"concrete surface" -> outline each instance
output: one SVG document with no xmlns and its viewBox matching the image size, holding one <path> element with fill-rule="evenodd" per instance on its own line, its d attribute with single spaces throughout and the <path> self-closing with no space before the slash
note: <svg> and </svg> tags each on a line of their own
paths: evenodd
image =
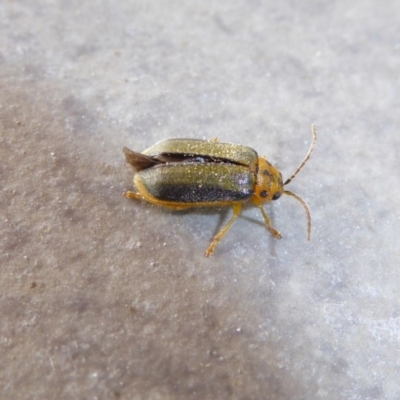
<svg viewBox="0 0 400 400">
<path fill-rule="evenodd" d="M 400 4 L 397 0 L 309 1 L 124 1 L 1 0 L 0 4 L 0 137 L 1 223 L 0 258 L 0 399 L 400 399 L 400 252 L 399 248 L 400 148 Z M 266 230 L 258 211 L 249 206 L 210 259 L 202 256 L 212 237 L 230 213 L 229 209 L 172 212 L 122 198 L 121 192 L 132 189 L 132 171 L 124 162 L 122 146 L 141 150 L 166 137 L 213 138 L 252 146 L 290 176 L 308 149 L 313 121 L 318 125 L 319 138 L 313 158 L 289 187 L 308 201 L 314 221 L 312 242 L 307 243 L 305 213 L 299 204 L 287 196 L 266 207 L 284 238 L 278 242 Z"/>
</svg>

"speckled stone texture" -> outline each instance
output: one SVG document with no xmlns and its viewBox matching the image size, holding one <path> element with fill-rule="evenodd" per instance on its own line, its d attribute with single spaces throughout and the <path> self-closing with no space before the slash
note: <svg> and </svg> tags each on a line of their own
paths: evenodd
<svg viewBox="0 0 400 400">
<path fill-rule="evenodd" d="M 400 175 L 400 2 L 396 0 L 337 1 L 201 1 L 3 0 L 0 4 L 0 394 L 2 400 L 104 399 L 145 400 L 161 399 L 376 400 L 400 399 Z M 285 179 L 292 174 L 308 149 L 314 121 L 319 134 L 315 152 L 304 169 L 288 187 L 308 201 L 313 217 L 312 242 L 307 243 L 305 210 L 287 195 L 266 207 L 276 228 L 285 236 L 280 241 L 271 237 L 258 210 L 248 206 L 210 259 L 203 255 L 213 236 L 231 215 L 230 209 L 203 209 L 173 212 L 123 198 L 121 192 L 133 189 L 133 170 L 125 164 L 122 146 L 141 151 L 167 137 L 212 138 L 251 146 L 281 170 Z"/>
</svg>

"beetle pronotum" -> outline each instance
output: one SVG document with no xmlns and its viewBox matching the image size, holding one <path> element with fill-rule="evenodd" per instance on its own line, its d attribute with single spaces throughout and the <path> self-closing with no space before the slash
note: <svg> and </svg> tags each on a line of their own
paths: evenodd
<svg viewBox="0 0 400 400">
<path fill-rule="evenodd" d="M 278 169 L 269 163 L 266 158 L 258 157 L 256 151 L 247 146 L 192 139 L 167 139 L 157 143 L 141 153 L 134 152 L 125 147 L 124 151 L 127 163 L 133 166 L 136 171 L 134 182 L 139 193 L 128 191 L 123 194 L 128 198 L 145 200 L 153 204 L 176 210 L 181 210 L 193 207 L 232 206 L 233 210 L 233 215 L 226 225 L 216 234 L 205 253 L 207 257 L 213 253 L 217 245 L 225 235 L 240 214 L 244 203 L 249 201 L 260 209 L 267 227 L 271 234 L 276 238 L 283 237 L 271 224 L 270 218 L 263 207 L 264 203 L 280 198 L 282 194 L 289 195 L 299 201 L 305 210 L 307 218 L 307 239 L 311 238 L 311 216 L 308 206 L 300 196 L 283 188 L 291 182 L 304 166 L 312 154 L 317 138 L 316 127 L 312 124 L 312 141 L 309 149 L 305 157 L 292 176 L 283 183 L 282 176 Z"/>
</svg>

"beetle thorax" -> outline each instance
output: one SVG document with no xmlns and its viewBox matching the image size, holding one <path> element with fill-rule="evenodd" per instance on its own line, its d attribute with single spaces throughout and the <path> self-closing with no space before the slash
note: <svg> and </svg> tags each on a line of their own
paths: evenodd
<svg viewBox="0 0 400 400">
<path fill-rule="evenodd" d="M 283 192 L 283 183 L 282 176 L 278 169 L 271 164 L 264 158 L 258 158 L 258 169 L 255 188 L 254 189 L 253 199 L 259 202 L 266 202 L 278 199 Z"/>
</svg>

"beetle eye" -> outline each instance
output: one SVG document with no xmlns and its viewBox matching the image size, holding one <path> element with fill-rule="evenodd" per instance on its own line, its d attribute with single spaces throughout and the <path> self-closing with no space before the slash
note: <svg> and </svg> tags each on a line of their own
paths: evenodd
<svg viewBox="0 0 400 400">
<path fill-rule="evenodd" d="M 277 192 L 273 195 L 272 200 L 276 200 L 280 198 L 281 196 L 281 192 Z"/>
<path fill-rule="evenodd" d="M 260 196 L 263 198 L 269 197 L 268 196 L 268 191 L 263 190 L 263 191 L 260 192 Z"/>
</svg>

